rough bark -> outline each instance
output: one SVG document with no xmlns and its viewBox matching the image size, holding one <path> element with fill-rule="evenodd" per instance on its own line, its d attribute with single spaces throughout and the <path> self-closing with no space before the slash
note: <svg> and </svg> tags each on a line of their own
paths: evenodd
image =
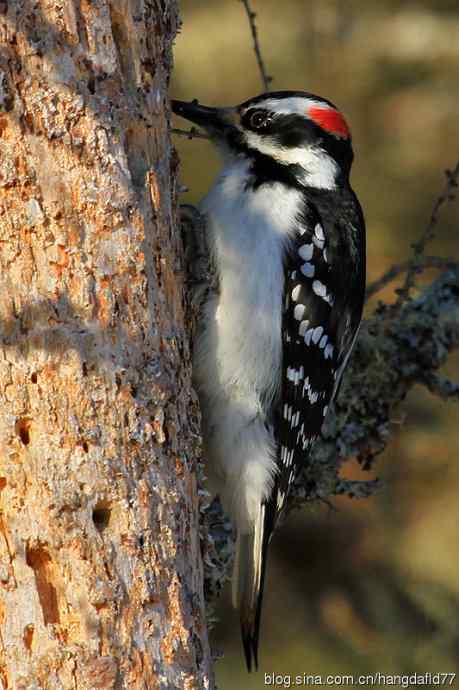
<svg viewBox="0 0 459 690">
<path fill-rule="evenodd" d="M 194 469 L 197 408 L 191 392 L 189 351 L 185 331 L 180 242 L 175 231 L 175 164 L 168 134 L 167 84 L 171 65 L 170 50 L 178 19 L 174 0 L 3 0 L 0 4 L 0 406 L 0 689 L 28 689 L 204 688 L 213 687 L 203 604 L 201 563 L 198 536 L 198 503 Z"/>
</svg>

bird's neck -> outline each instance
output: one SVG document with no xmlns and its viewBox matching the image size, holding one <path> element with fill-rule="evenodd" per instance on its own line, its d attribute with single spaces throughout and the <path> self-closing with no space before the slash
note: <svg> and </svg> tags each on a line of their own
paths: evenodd
<svg viewBox="0 0 459 690">
<path fill-rule="evenodd" d="M 280 160 L 274 156 L 250 149 L 242 154 L 227 157 L 223 174 L 224 178 L 233 177 L 239 180 L 244 177 L 244 187 L 256 190 L 265 185 L 280 183 L 288 189 L 296 189 L 300 190 L 311 189 L 322 191 L 335 191 L 347 183 L 340 169 L 332 157 L 322 150 L 313 148 L 303 150 L 300 155 L 293 156 L 287 161 Z"/>
</svg>

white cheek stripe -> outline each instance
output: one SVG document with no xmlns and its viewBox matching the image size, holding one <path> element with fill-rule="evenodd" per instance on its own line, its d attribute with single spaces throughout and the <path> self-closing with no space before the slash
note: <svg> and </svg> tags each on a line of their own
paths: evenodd
<svg viewBox="0 0 459 690">
<path fill-rule="evenodd" d="M 265 137 L 253 132 L 245 131 L 244 136 L 249 147 L 272 158 L 282 164 L 289 165 L 299 165 L 304 170 L 299 180 L 306 186 L 311 186 L 316 188 L 331 189 L 336 188 L 336 179 L 338 172 L 338 168 L 332 157 L 319 147 L 314 145 L 291 148 L 282 148 L 269 137 Z"/>
</svg>

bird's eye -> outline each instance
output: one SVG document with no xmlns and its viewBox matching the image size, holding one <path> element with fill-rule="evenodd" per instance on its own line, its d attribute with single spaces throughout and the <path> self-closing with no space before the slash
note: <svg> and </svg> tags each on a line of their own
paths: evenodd
<svg viewBox="0 0 459 690">
<path fill-rule="evenodd" d="M 251 128 L 255 129 L 259 129 L 267 123 L 269 119 L 267 113 L 261 110 L 256 110 L 250 115 L 249 122 Z"/>
</svg>

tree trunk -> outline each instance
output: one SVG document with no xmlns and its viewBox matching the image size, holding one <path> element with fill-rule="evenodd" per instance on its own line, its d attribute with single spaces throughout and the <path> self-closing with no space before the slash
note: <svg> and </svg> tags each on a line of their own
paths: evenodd
<svg viewBox="0 0 459 690">
<path fill-rule="evenodd" d="M 0 688 L 7 690 L 206 688 L 213 687 L 204 611 L 198 528 L 198 504 L 194 466 L 197 408 L 191 392 L 189 348 L 184 327 L 184 300 L 180 242 L 175 227 L 175 162 L 169 139 L 167 89 L 177 14 L 175 0 L 1 0 L 0 5 L 0 330 L 0 549 Z"/>
</svg>

